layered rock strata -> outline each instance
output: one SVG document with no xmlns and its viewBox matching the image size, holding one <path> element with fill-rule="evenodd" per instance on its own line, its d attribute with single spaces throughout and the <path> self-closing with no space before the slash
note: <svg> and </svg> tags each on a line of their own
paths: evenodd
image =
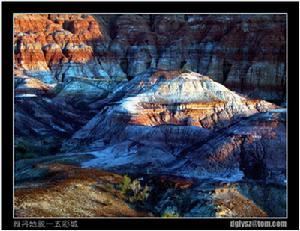
<svg viewBox="0 0 300 231">
<path fill-rule="evenodd" d="M 218 180 L 233 181 L 246 177 L 284 184 L 285 168 L 285 132 L 284 119 L 273 104 L 268 103 L 262 100 L 254 102 L 231 91 L 207 77 L 194 73 L 182 73 L 174 72 L 147 72 L 138 76 L 127 84 L 115 91 L 110 100 L 105 102 L 107 106 L 63 144 L 63 151 L 77 151 L 95 155 L 95 159 L 83 164 L 86 168 L 93 166 L 113 170 L 129 172 L 143 171 L 149 173 L 175 173 L 186 177 L 207 178 Z M 282 151 L 276 152 L 278 161 L 273 162 L 273 153 L 275 148 Z M 149 109 L 149 103 L 156 105 Z M 169 113 L 169 117 L 161 116 Z M 149 86 L 147 81 L 152 82 Z M 275 113 L 280 114 L 274 117 Z"/>
<path fill-rule="evenodd" d="M 102 78 L 110 78 L 114 80 L 129 79 L 151 68 L 166 70 L 188 69 L 208 76 L 230 88 L 246 94 L 253 98 L 263 98 L 269 100 L 284 100 L 286 83 L 285 40 L 285 15 L 149 15 L 110 15 L 52 14 L 17 14 L 14 19 L 14 35 L 16 71 L 21 70 L 30 76 L 38 78 L 47 83 L 62 82 L 73 77 Z"/>
<path fill-rule="evenodd" d="M 24 74 L 41 79 L 45 83 L 67 82 L 77 77 L 96 79 L 107 79 L 114 77 L 121 79 L 127 76 L 122 71 L 119 65 L 111 59 L 109 52 L 102 50 L 109 44 L 109 39 L 105 30 L 95 18 L 89 15 L 71 14 L 67 15 L 53 14 L 48 15 L 30 14 L 17 14 L 14 19 L 15 68 L 22 71 Z M 103 62 L 103 66 L 98 58 L 100 55 Z M 106 62 L 109 58 L 109 63 Z"/>
</svg>

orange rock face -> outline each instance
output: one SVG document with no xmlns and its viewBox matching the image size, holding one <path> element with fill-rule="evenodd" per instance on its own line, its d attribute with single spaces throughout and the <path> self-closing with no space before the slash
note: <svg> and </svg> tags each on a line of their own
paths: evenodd
<svg viewBox="0 0 300 231">
<path fill-rule="evenodd" d="M 52 15 L 30 14 L 17 14 L 14 19 L 15 42 L 17 51 L 15 57 L 16 64 L 27 70 L 47 70 L 52 64 L 56 64 L 62 62 L 71 62 L 69 61 L 85 63 L 92 59 L 93 53 L 91 47 L 85 43 L 90 43 L 94 40 L 103 40 L 101 29 L 96 21 L 92 16 L 76 15 Z"/>
<path fill-rule="evenodd" d="M 208 115 L 212 115 L 219 108 L 224 108 L 225 102 L 214 101 L 216 102 L 204 102 L 168 105 L 164 104 L 150 104 L 144 103 L 141 105 L 143 109 L 138 115 L 134 115 L 131 119 L 129 123 L 134 124 L 149 126 L 153 126 L 161 124 L 189 125 L 204 127 L 208 128 L 214 125 L 214 122 L 212 121 L 208 124 L 201 124 L 201 120 L 205 119 Z M 176 111 L 175 113 L 171 111 Z"/>
<path fill-rule="evenodd" d="M 15 33 L 24 32 L 40 32 L 45 30 L 47 25 L 49 25 L 48 17 L 45 13 L 45 15 L 41 14 L 16 14 L 14 18 L 14 31 Z"/>
<path fill-rule="evenodd" d="M 101 65 L 108 76 L 113 77 L 131 78 L 151 68 L 155 68 L 159 70 L 169 70 L 188 69 L 211 77 L 215 80 L 229 88 L 248 95 L 253 98 L 262 98 L 268 100 L 282 100 L 285 96 L 286 77 L 285 66 L 286 41 L 285 34 L 285 16 L 281 15 L 95 15 L 73 14 L 16 14 L 14 20 L 15 63 L 17 68 L 28 70 L 47 70 L 59 80 L 66 69 L 62 66 L 67 63 L 74 63 L 83 64 L 96 62 L 96 69 L 102 69 Z M 90 71 L 82 71 L 75 74 L 81 76 Z M 96 71 L 92 71 L 91 78 L 98 75 Z M 164 78 L 169 78 L 165 74 L 161 73 Z M 58 69 L 57 64 L 62 65 Z"/>
<path fill-rule="evenodd" d="M 44 56 L 46 61 L 48 65 L 49 66 L 53 64 L 57 64 L 63 61 L 66 61 L 67 59 L 63 53 L 62 52 L 61 48 L 55 43 L 52 43 L 45 47 L 44 46 L 43 52 L 44 50 Z"/>
</svg>

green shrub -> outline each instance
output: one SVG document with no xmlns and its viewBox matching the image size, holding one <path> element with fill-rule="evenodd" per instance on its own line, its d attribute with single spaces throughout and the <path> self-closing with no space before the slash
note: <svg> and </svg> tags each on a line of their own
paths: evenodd
<svg viewBox="0 0 300 231">
<path fill-rule="evenodd" d="M 176 207 L 172 206 L 168 206 L 164 211 L 162 215 L 160 216 L 167 218 L 176 217 L 180 217 L 180 216 Z"/>
<path fill-rule="evenodd" d="M 181 216 L 177 213 L 168 212 L 164 212 L 162 215 L 162 217 L 167 218 L 175 217 L 179 217 Z"/>
<path fill-rule="evenodd" d="M 132 203 L 139 202 L 137 201 L 142 201 L 146 200 L 149 196 L 150 192 L 150 188 L 146 185 L 145 187 L 142 187 L 139 180 L 136 179 L 132 181 L 131 178 L 126 175 L 125 175 L 121 184 L 121 192 L 125 195 L 126 195 L 128 200 Z"/>
<path fill-rule="evenodd" d="M 130 177 L 129 178 L 126 174 L 123 178 L 123 182 L 121 184 L 121 191 L 123 194 L 127 194 L 128 190 L 129 192 L 131 180 Z"/>
<path fill-rule="evenodd" d="M 133 203 L 135 202 L 142 201 L 146 200 L 149 196 L 150 192 L 150 188 L 146 185 L 142 190 L 142 188 L 138 191 L 134 191 L 134 195 L 129 197 L 129 201 Z"/>
</svg>

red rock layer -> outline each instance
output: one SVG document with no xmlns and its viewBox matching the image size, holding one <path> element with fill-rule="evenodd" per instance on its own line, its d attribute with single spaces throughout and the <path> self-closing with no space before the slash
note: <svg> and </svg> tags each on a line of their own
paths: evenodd
<svg viewBox="0 0 300 231">
<path fill-rule="evenodd" d="M 167 124 L 188 125 L 197 126 L 205 128 L 210 128 L 219 122 L 229 121 L 234 115 L 234 112 L 228 107 L 226 102 L 218 101 L 212 101 L 208 102 L 201 102 L 174 104 L 173 105 L 146 103 L 140 104 L 143 109 L 138 115 L 134 115 L 129 122 L 133 124 L 152 126 L 163 124 Z M 248 108 L 249 112 L 259 112 L 264 111 L 266 106 L 269 109 L 277 107 L 275 105 L 269 104 L 265 106 L 265 102 L 260 100 L 246 100 L 242 103 Z"/>
<path fill-rule="evenodd" d="M 139 125 L 152 126 L 164 124 L 189 125 L 198 126 L 208 128 L 213 126 L 217 120 L 217 116 L 215 112 L 224 109 L 225 104 L 224 102 L 216 101 L 215 102 L 202 102 L 170 105 L 149 103 L 144 103 L 140 105 L 144 109 L 137 115 L 133 115 L 129 123 Z M 232 115 L 228 115 L 227 112 L 224 112 L 229 119 Z M 209 119 L 208 116 L 212 116 Z"/>
<path fill-rule="evenodd" d="M 72 62 L 85 63 L 95 58 L 107 68 L 106 72 L 111 76 L 127 76 L 132 77 L 150 68 L 169 70 L 188 69 L 209 76 L 228 87 L 258 98 L 270 99 L 284 97 L 285 87 L 285 59 L 286 55 L 285 20 L 285 15 L 98 15 L 68 14 L 16 14 L 14 20 L 15 42 L 15 65 L 26 70 L 53 70 L 53 64 Z M 67 44 L 75 44 L 75 46 L 66 49 Z M 87 46 L 78 47 L 83 44 Z"/>
<path fill-rule="evenodd" d="M 46 70 L 53 64 L 72 61 L 75 62 L 83 63 L 87 62 L 93 58 L 93 54 L 92 47 L 86 44 L 92 44 L 93 41 L 100 41 L 104 40 L 102 32 L 96 20 L 91 16 L 87 16 L 78 14 L 72 15 L 56 15 L 52 14 L 48 15 L 36 14 L 17 14 L 14 18 L 14 25 L 16 52 L 15 59 L 16 64 L 28 70 Z"/>
</svg>

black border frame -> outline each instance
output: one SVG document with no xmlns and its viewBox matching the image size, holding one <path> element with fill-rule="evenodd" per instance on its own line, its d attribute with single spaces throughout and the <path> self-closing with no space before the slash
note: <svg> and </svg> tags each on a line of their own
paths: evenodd
<svg viewBox="0 0 300 231">
<path fill-rule="evenodd" d="M 147 12 L 154 13 L 166 12 L 171 13 L 230 13 L 288 13 L 288 71 L 289 75 L 288 82 L 288 138 L 288 179 L 289 183 L 288 206 L 288 219 L 255 219 L 258 220 L 287 220 L 287 228 L 276 228 L 279 229 L 293 229 L 298 230 L 299 226 L 299 148 L 299 134 L 298 126 L 299 119 L 299 100 L 298 96 L 299 90 L 299 52 L 299 2 L 187 2 L 85 2 L 33 2 L 1 2 L 2 8 L 2 87 L 2 140 L 1 151 L 2 159 L 1 164 L 2 190 L 1 194 L 2 216 L 2 229 L 6 230 L 21 229 L 25 229 L 13 227 L 14 220 L 12 211 L 13 195 L 12 187 L 13 181 L 13 157 L 12 152 L 13 142 L 12 138 L 13 132 L 13 46 L 12 40 L 13 38 L 13 13 L 45 13 L 52 12 L 58 13 L 75 12 L 106 13 L 110 12 L 119 13 L 127 12 L 138 13 L 143 13 Z M 242 219 L 152 219 L 151 218 L 133 219 L 128 218 L 124 219 L 117 218 L 111 219 L 57 219 L 53 218 L 47 219 L 33 219 L 26 220 L 43 220 L 45 221 L 78 220 L 78 228 L 73 229 L 163 229 L 235 229 L 230 227 L 229 221 Z M 56 229 L 52 226 L 47 226 L 47 229 Z M 261 229 L 275 229 L 273 228 L 258 228 Z M 244 229 L 255 229 L 257 228 L 245 228 Z"/>
</svg>

